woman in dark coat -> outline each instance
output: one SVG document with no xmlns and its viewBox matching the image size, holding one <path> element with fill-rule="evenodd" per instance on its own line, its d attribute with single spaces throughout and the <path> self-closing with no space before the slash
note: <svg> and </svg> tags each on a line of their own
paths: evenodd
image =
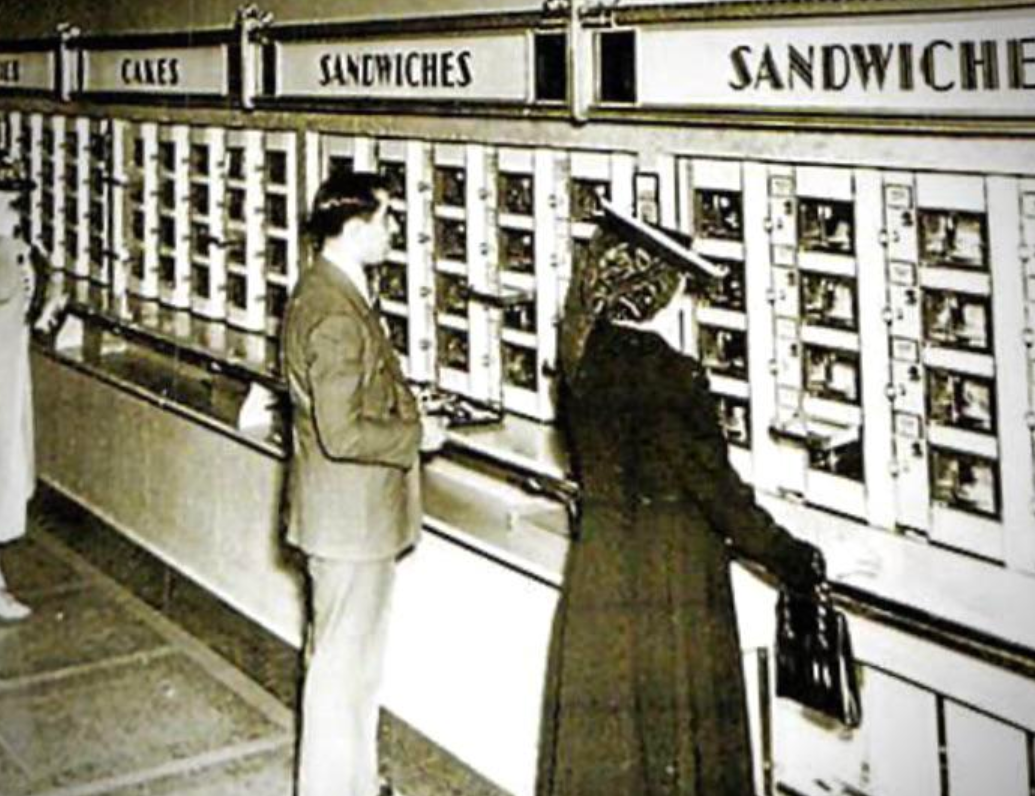
<svg viewBox="0 0 1035 796">
<path fill-rule="evenodd" d="M 675 351 L 660 335 L 631 326 L 670 315 L 685 281 L 671 266 L 631 250 L 608 235 L 599 235 L 584 263 L 576 269 L 568 297 L 560 347 L 566 387 L 561 406 L 582 495 L 580 524 L 567 563 L 564 590 L 555 619 L 543 710 L 537 796 L 750 796 L 753 786 L 740 648 L 729 574 L 730 559 L 739 556 L 757 563 L 789 586 L 808 590 L 823 578 L 823 559 L 815 548 L 792 537 L 755 504 L 753 494 L 730 466 L 705 373 L 696 361 Z"/>
</svg>

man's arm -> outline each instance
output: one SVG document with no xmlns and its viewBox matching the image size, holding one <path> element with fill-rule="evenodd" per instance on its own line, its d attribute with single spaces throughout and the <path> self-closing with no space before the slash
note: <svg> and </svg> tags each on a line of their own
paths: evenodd
<svg viewBox="0 0 1035 796">
<path fill-rule="evenodd" d="M 18 300 L 25 301 L 26 288 L 23 282 L 21 267 L 17 261 L 15 252 L 9 247 L 4 247 L 0 252 L 0 256 L 7 258 L 0 266 L 0 305 L 6 304 L 11 301 Z"/>
<path fill-rule="evenodd" d="M 340 314 L 328 317 L 317 325 L 310 335 L 307 346 L 307 376 L 312 398 L 312 412 L 319 442 L 328 458 L 408 468 L 417 460 L 421 433 L 419 419 L 407 420 L 395 415 L 382 419 L 364 417 L 362 412 L 363 354 L 363 331 L 360 321 L 347 315 Z"/>
</svg>

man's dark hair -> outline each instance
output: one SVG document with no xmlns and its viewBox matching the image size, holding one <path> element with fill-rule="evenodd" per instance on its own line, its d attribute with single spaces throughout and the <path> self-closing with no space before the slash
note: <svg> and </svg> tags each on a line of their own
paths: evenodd
<svg viewBox="0 0 1035 796">
<path fill-rule="evenodd" d="M 354 217 L 369 218 L 379 206 L 378 192 L 388 192 L 388 183 L 380 174 L 347 172 L 332 174 L 320 186 L 314 199 L 312 209 L 304 228 L 318 251 L 323 248 L 325 240 L 340 234 L 348 220 Z"/>
</svg>

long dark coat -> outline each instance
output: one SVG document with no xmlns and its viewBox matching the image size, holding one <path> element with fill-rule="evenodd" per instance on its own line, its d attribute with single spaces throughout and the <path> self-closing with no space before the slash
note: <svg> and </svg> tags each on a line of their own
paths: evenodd
<svg viewBox="0 0 1035 796">
<path fill-rule="evenodd" d="M 729 575 L 730 556 L 745 556 L 796 586 L 811 585 L 814 549 L 776 526 L 729 464 L 705 374 L 694 360 L 676 353 L 654 334 L 601 325 L 591 333 L 579 371 L 566 396 L 564 415 L 583 495 L 581 522 L 567 564 L 564 590 L 555 619 L 544 701 L 537 789 L 538 796 L 749 796 L 753 791 L 741 656 Z"/>
</svg>

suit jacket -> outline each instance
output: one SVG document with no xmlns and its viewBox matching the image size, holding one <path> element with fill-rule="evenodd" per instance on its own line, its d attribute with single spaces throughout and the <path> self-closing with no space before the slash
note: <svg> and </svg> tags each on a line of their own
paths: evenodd
<svg viewBox="0 0 1035 796">
<path fill-rule="evenodd" d="M 26 319 L 28 302 L 21 271 L 27 266 L 28 247 L 18 241 L 0 236 L 0 487 L 0 542 L 9 541 L 25 534 L 26 504 L 33 492 L 35 483 L 34 460 L 33 415 L 29 359 L 29 335 Z"/>
<path fill-rule="evenodd" d="M 345 274 L 321 256 L 299 281 L 286 313 L 282 352 L 293 405 L 293 447 L 288 490 L 288 541 L 310 555 L 343 560 L 374 560 L 392 557 L 416 542 L 421 520 L 418 484 L 418 461 L 421 426 L 417 407 L 377 315 Z"/>
</svg>

